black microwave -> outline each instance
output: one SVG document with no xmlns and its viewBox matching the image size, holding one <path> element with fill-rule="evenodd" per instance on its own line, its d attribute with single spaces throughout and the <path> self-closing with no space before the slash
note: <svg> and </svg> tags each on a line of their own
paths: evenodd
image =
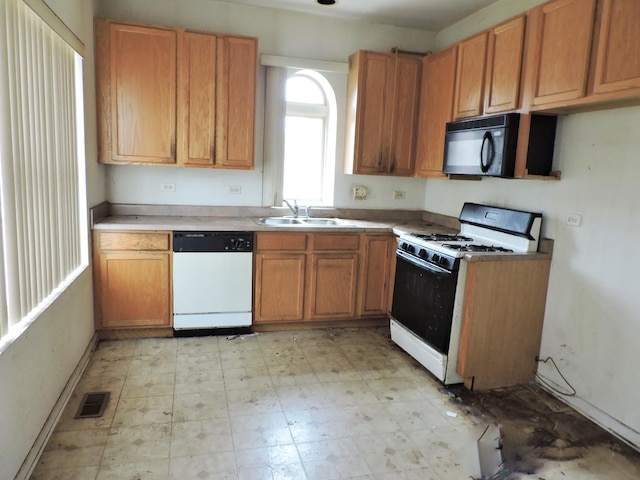
<svg viewBox="0 0 640 480">
<path fill-rule="evenodd" d="M 511 178 L 514 174 L 520 122 L 520 114 L 511 113 L 447 123 L 446 130 L 443 173 L 457 175 L 489 176 Z M 557 116 L 532 115 L 527 154 L 527 169 L 529 174 L 538 175 L 549 175 L 551 171 Z"/>
</svg>

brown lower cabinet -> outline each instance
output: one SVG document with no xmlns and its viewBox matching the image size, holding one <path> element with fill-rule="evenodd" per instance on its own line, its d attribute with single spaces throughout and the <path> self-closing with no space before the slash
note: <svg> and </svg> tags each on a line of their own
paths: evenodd
<svg viewBox="0 0 640 480">
<path fill-rule="evenodd" d="M 391 274 L 393 235 L 346 233 L 265 232 L 256 234 L 254 306 L 254 324 L 289 322 L 351 320 L 366 317 L 384 316 L 387 312 Z"/>
<path fill-rule="evenodd" d="M 155 327 L 166 328 L 171 327 L 171 265 L 170 232 L 110 232 L 94 232 L 94 269 L 95 319 L 97 330 L 120 329 L 134 329 Z"/>
<path fill-rule="evenodd" d="M 304 292 L 306 265 L 306 253 L 295 253 L 283 251 L 258 253 L 254 254 L 255 267 L 254 271 L 256 279 L 254 293 L 254 318 L 256 322 L 289 322 L 302 321 L 304 316 Z"/>
<path fill-rule="evenodd" d="M 313 321 L 327 321 L 385 319 L 389 307 L 393 269 L 395 236 L 390 234 L 280 232 L 261 232 L 256 234 L 254 258 L 254 324 L 274 324 Z M 171 281 L 171 231 L 95 231 L 93 237 L 95 312 L 96 329 L 107 337 L 147 335 L 156 336 L 172 334 Z"/>
<path fill-rule="evenodd" d="M 530 260 L 508 261 L 507 257 L 497 258 L 468 262 L 466 277 L 457 371 L 464 379 L 465 384 L 469 389 L 482 390 L 525 384 L 534 378 L 537 365 L 535 358 L 539 354 L 551 259 L 542 257 Z"/>
<path fill-rule="evenodd" d="M 387 314 L 390 309 L 395 269 L 395 257 L 396 243 L 395 236 L 389 235 L 379 235 L 369 234 L 363 235 L 361 275 L 360 280 L 360 302 L 358 311 L 360 316 L 382 316 Z"/>
</svg>

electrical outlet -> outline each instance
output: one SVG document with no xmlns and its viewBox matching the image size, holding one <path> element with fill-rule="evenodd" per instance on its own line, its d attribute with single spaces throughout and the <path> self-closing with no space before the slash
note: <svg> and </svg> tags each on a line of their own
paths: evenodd
<svg viewBox="0 0 640 480">
<path fill-rule="evenodd" d="M 161 183 L 161 191 L 164 192 L 175 192 L 176 190 L 176 184 L 174 183 Z"/>
<path fill-rule="evenodd" d="M 582 214 L 571 213 L 566 216 L 565 220 L 565 224 L 569 226 L 578 227 L 582 226 Z"/>
<path fill-rule="evenodd" d="M 237 195 L 242 193 L 242 189 L 241 185 L 228 185 L 227 188 L 227 193 Z"/>
<path fill-rule="evenodd" d="M 393 193 L 393 199 L 405 199 L 405 191 L 401 190 L 394 190 Z"/>
<path fill-rule="evenodd" d="M 366 200 L 368 193 L 368 188 L 365 186 L 359 185 L 361 186 L 354 186 L 353 189 L 353 198 L 356 200 Z"/>
</svg>

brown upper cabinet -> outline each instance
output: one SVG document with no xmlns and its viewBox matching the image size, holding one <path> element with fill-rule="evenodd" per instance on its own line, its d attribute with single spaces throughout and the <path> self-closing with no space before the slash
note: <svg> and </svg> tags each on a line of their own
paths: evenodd
<svg viewBox="0 0 640 480">
<path fill-rule="evenodd" d="M 377 52 L 360 51 L 350 57 L 348 88 L 346 148 L 345 153 L 345 173 L 408 176 L 412 175 L 415 157 L 416 133 L 421 73 L 421 58 Z"/>
<path fill-rule="evenodd" d="M 443 178 L 447 176 L 442 173 L 444 153 L 444 144 L 446 123 L 452 121 L 456 64 L 457 45 L 444 50 L 427 56 L 423 59 L 423 76 L 420 100 L 419 119 L 417 131 L 418 135 L 416 157 L 416 176 L 427 178 Z"/>
<path fill-rule="evenodd" d="M 178 34 L 174 29 L 156 28 L 118 24 L 97 20 L 96 25 L 96 55 L 98 119 L 99 127 L 99 159 L 104 163 L 128 163 L 171 164 L 176 162 L 176 144 L 177 52 Z"/>
<path fill-rule="evenodd" d="M 255 100 L 257 67 L 257 42 L 255 38 L 225 36 L 218 43 L 218 59 L 219 65 L 218 78 L 218 98 L 216 142 L 216 166 L 238 169 L 253 167 L 254 143 Z"/>
<path fill-rule="evenodd" d="M 514 110 L 520 108 L 520 83 L 522 70 L 526 19 L 524 15 L 515 18 L 490 30 L 488 34 L 487 64 L 486 71 L 484 103 L 484 113 L 491 114 Z"/>
<path fill-rule="evenodd" d="M 99 161 L 103 163 L 124 164 L 160 164 L 248 169 L 253 168 L 255 100 L 257 61 L 257 39 L 248 37 L 239 37 L 187 31 L 177 28 L 118 23 L 98 18 L 95 23 L 98 124 L 99 128 Z"/>
<path fill-rule="evenodd" d="M 529 105 L 531 109 L 562 113 L 627 104 L 638 104 L 640 100 L 640 3 L 636 0 L 554 0 L 529 11 L 532 32 L 527 47 L 530 52 L 525 79 L 526 96 L 525 105 Z"/>
<path fill-rule="evenodd" d="M 216 78 L 217 56 L 217 39 L 216 35 L 185 32 L 181 45 L 179 74 L 180 96 L 183 101 L 179 102 L 178 108 L 180 123 L 184 128 L 179 128 L 179 165 L 203 166 L 212 165 L 215 157 L 216 109 L 216 82 L 211 80 Z"/>
<path fill-rule="evenodd" d="M 542 5 L 530 12 L 531 27 L 530 50 L 532 64 L 531 75 L 528 79 L 530 91 L 530 103 L 533 107 L 582 98 L 586 93 L 587 81 L 594 23 L 596 0 L 557 0 Z"/>
<path fill-rule="evenodd" d="M 487 40 L 487 33 L 485 32 L 463 41 L 458 44 L 458 50 L 455 85 L 454 108 L 453 116 L 456 119 L 478 116 L 482 114 Z"/>
<path fill-rule="evenodd" d="M 602 6 L 600 27 L 596 55 L 594 86 L 593 90 L 596 94 L 621 91 L 632 89 L 640 89 L 640 2 L 636 0 L 603 0 Z"/>
<path fill-rule="evenodd" d="M 520 84 L 522 68 L 525 30 L 525 16 L 520 16 L 459 43 L 457 61 L 453 118 L 459 119 L 477 116 L 484 114 L 493 114 L 518 109 L 520 105 Z"/>
</svg>

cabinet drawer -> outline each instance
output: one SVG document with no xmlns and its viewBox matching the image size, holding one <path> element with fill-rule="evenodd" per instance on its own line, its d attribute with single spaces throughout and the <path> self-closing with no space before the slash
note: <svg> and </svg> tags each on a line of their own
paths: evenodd
<svg viewBox="0 0 640 480">
<path fill-rule="evenodd" d="M 256 250 L 261 251 L 281 251 L 302 250 L 306 250 L 307 246 L 307 235 L 303 233 L 275 233 L 270 232 L 266 233 L 258 233 L 256 236 Z"/>
<path fill-rule="evenodd" d="M 168 232 L 164 233 L 160 232 L 129 233 L 119 232 L 100 232 L 98 244 L 101 251 L 112 250 L 160 251 L 166 251 L 170 249 L 170 236 Z"/>
<path fill-rule="evenodd" d="M 360 243 L 360 236 L 357 234 L 315 234 L 313 242 L 314 250 L 358 250 Z"/>
</svg>

